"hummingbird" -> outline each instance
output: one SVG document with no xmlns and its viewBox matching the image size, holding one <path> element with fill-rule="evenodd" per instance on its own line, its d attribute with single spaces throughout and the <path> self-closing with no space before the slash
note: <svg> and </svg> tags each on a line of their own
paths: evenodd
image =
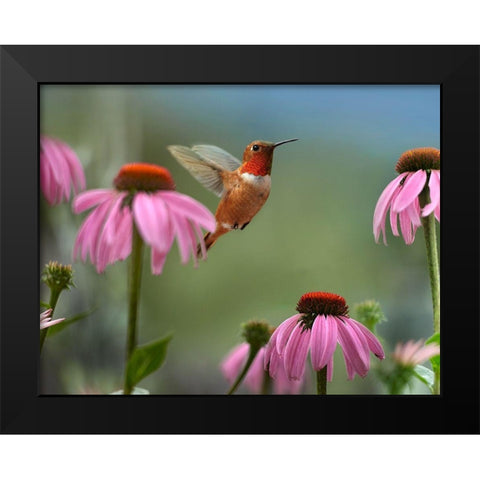
<svg viewBox="0 0 480 480">
<path fill-rule="evenodd" d="M 274 148 L 299 139 L 295 138 L 274 143 L 261 140 L 255 140 L 248 144 L 244 150 L 242 162 L 224 150 L 214 145 L 195 145 L 191 148 L 177 145 L 171 145 L 166 148 L 180 164 L 189 171 L 192 176 L 208 189 L 221 198 L 215 214 L 216 222 L 216 228 L 214 232 L 206 232 L 204 239 L 205 246 L 208 251 L 219 237 L 233 230 L 243 230 L 264 205 L 270 193 L 271 185 L 271 172 Z M 198 246 L 197 254 L 201 255 L 201 246 Z"/>
</svg>

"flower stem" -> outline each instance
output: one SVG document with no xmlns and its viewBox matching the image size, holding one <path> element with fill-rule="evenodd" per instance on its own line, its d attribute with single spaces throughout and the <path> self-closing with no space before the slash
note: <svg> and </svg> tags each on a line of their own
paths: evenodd
<svg viewBox="0 0 480 480">
<path fill-rule="evenodd" d="M 327 365 L 320 370 L 316 372 L 317 382 L 317 395 L 326 395 L 327 393 Z"/>
<path fill-rule="evenodd" d="M 247 361 L 244 367 L 231 387 L 227 393 L 227 395 L 230 395 L 234 393 L 242 381 L 254 359 L 259 349 L 255 349 L 250 345 L 249 355 L 247 359 Z"/>
<path fill-rule="evenodd" d="M 49 305 L 52 310 L 51 314 L 51 318 L 53 318 L 53 314 L 60 295 L 62 289 L 57 289 L 53 288 L 51 289 Z M 41 353 L 49 328 L 49 327 L 45 328 L 40 331 L 40 353 Z"/>
<path fill-rule="evenodd" d="M 129 268 L 128 279 L 129 298 L 128 321 L 127 331 L 126 354 L 124 385 L 123 391 L 125 395 L 131 394 L 133 387 L 130 383 L 128 376 L 128 363 L 136 347 L 137 341 L 137 321 L 138 305 L 140 290 L 142 267 L 143 241 L 134 223 L 133 225 L 132 236 L 132 250 Z"/>
<path fill-rule="evenodd" d="M 426 217 L 421 217 L 422 224 L 424 231 L 426 245 L 427 261 L 430 280 L 432 298 L 433 312 L 433 325 L 434 333 L 440 333 L 440 279 L 439 264 L 436 235 L 436 229 L 434 213 L 433 212 Z M 420 206 L 423 207 L 430 202 L 429 190 L 426 186 L 419 196 Z M 440 372 L 435 370 L 434 389 L 434 393 L 439 395 L 440 387 Z"/>
</svg>

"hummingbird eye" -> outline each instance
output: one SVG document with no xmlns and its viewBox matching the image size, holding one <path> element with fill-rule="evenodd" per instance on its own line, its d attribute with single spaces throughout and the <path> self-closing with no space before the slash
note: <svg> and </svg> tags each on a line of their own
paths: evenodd
<svg viewBox="0 0 480 480">
<path fill-rule="evenodd" d="M 258 146 L 260 145 L 256 145 L 256 144 L 252 146 L 252 150 L 254 151 L 258 151 L 260 147 Z"/>
</svg>

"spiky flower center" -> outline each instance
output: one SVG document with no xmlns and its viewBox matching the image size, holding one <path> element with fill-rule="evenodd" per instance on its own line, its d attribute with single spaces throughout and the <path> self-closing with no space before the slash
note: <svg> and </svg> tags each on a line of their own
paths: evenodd
<svg viewBox="0 0 480 480">
<path fill-rule="evenodd" d="M 406 172 L 414 172 L 420 170 L 440 170 L 440 150 L 432 147 L 422 147 L 405 151 L 400 157 L 395 168 L 399 174 Z"/>
<path fill-rule="evenodd" d="M 141 191 L 152 192 L 160 190 L 175 190 L 175 184 L 169 171 L 165 168 L 157 165 L 144 163 L 132 163 L 123 166 L 119 171 L 113 182 L 116 189 L 126 191 Z"/>
<path fill-rule="evenodd" d="M 348 306 L 347 306 L 344 298 L 336 294 L 325 292 L 311 292 L 303 295 L 298 302 L 297 307 L 297 311 L 302 314 L 302 319 L 300 320 L 303 325 L 303 328 L 311 329 L 315 318 L 319 315 L 344 316 L 348 315 Z"/>
<path fill-rule="evenodd" d="M 272 328 L 267 322 L 261 321 L 252 320 L 242 325 L 243 329 L 243 336 L 253 349 L 257 350 L 264 346 L 269 340 L 272 332 Z"/>
</svg>

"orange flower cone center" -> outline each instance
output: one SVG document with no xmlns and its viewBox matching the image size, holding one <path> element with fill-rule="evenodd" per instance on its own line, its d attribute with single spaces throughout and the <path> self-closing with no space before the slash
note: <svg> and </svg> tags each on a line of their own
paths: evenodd
<svg viewBox="0 0 480 480">
<path fill-rule="evenodd" d="M 157 165 L 144 163 L 132 163 L 123 166 L 119 171 L 113 182 L 116 189 L 130 191 L 134 190 L 151 192 L 161 190 L 175 190 L 175 184 L 169 171 L 165 168 Z"/>
<path fill-rule="evenodd" d="M 413 172 L 420 170 L 440 170 L 440 150 L 432 147 L 422 147 L 409 150 L 403 153 L 400 157 L 395 168 L 398 173 Z"/>
<path fill-rule="evenodd" d="M 348 306 L 347 306 L 344 298 L 335 294 L 324 292 L 311 292 L 303 295 L 298 302 L 297 307 L 297 312 L 308 315 L 321 315 L 346 316 L 348 313 Z"/>
</svg>

